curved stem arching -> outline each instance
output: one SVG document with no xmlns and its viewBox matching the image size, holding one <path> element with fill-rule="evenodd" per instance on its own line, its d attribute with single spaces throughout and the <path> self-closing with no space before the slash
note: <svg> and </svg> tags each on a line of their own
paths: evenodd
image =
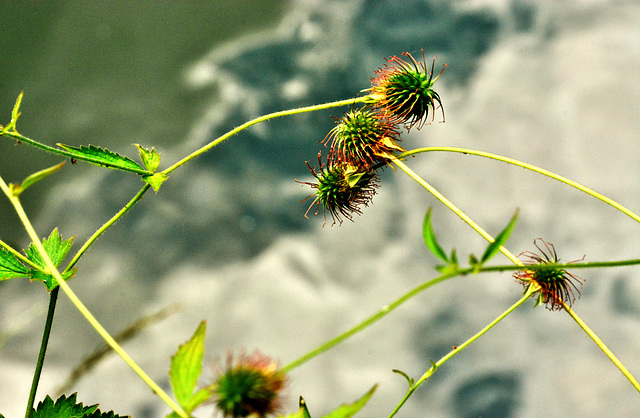
<svg viewBox="0 0 640 418">
<path fill-rule="evenodd" d="M 566 184 L 610 205 L 640 223 L 640 216 L 614 200 L 607 197 L 581 184 L 552 172 L 536 166 L 517 160 L 491 153 L 469 149 L 454 147 L 424 147 L 408 151 L 398 156 L 398 158 L 402 158 L 408 156 L 426 152 L 452 152 L 479 156 L 500 161 L 527 169 L 546 176 Z"/>
</svg>

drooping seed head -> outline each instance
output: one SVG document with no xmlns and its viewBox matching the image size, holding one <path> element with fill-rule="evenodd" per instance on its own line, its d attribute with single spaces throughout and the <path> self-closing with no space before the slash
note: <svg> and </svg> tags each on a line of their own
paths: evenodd
<svg viewBox="0 0 640 418">
<path fill-rule="evenodd" d="M 433 90 L 433 86 L 446 67 L 446 63 L 441 71 L 434 79 L 435 56 L 433 60 L 431 71 L 427 70 L 423 50 L 423 59 L 420 63 L 409 53 L 401 54 L 407 58 L 408 62 L 396 56 L 389 58 L 384 66 L 376 71 L 377 77 L 372 79 L 373 87 L 369 89 L 369 95 L 375 107 L 387 113 L 397 121 L 404 124 L 408 129 L 417 125 L 419 130 L 430 118 L 430 123 L 434 122 L 436 109 L 440 107 L 444 123 L 444 111 L 439 94 Z"/>
</svg>

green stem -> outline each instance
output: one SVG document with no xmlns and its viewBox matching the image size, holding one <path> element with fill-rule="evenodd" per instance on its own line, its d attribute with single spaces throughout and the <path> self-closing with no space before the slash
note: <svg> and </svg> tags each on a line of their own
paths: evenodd
<svg viewBox="0 0 640 418">
<path fill-rule="evenodd" d="M 565 302 L 561 301 L 564 309 L 576 322 L 592 339 L 595 343 L 615 365 L 631 383 L 635 387 L 638 392 L 640 392 L 640 385 L 636 379 L 631 374 L 628 370 L 602 341 L 581 319 Z"/>
<path fill-rule="evenodd" d="M 425 147 L 412 150 L 399 155 L 398 158 L 402 158 L 407 156 L 425 152 L 430 152 L 439 151 L 460 153 L 479 156 L 500 161 L 527 169 L 546 176 L 559 181 L 590 195 L 608 204 L 622 212 L 636 221 L 640 223 L 640 216 L 624 206 L 613 200 L 593 190 L 574 181 L 544 169 L 524 162 L 491 153 L 468 149 L 453 147 Z"/>
<path fill-rule="evenodd" d="M 276 112 L 261 116 L 245 123 L 235 128 L 185 157 L 161 173 L 167 174 L 173 171 L 187 162 L 197 157 L 212 148 L 216 146 L 225 140 L 241 131 L 255 124 L 271 119 L 279 117 L 292 115 L 320 110 L 359 103 L 367 101 L 368 96 L 362 97 L 343 100 L 317 105 L 281 111 Z"/>
<path fill-rule="evenodd" d="M 393 417 L 399 410 L 418 387 L 427 380 L 430 376 L 434 374 L 437 369 L 448 360 L 460 352 L 485 333 L 527 300 L 536 291 L 534 286 L 518 301 L 480 331 L 466 341 L 461 345 L 456 347 L 450 352 L 435 363 L 432 362 L 432 367 L 428 369 L 418 381 L 410 385 L 410 389 L 401 401 L 395 408 L 389 416 L 389 417 Z"/>
<path fill-rule="evenodd" d="M 617 208 L 632 218 L 640 221 L 640 218 L 635 214 L 616 202 L 588 188 L 563 177 L 534 166 L 504 157 L 478 151 L 459 148 L 445 147 L 430 147 L 411 151 L 403 154 L 393 159 L 392 162 L 402 169 L 413 179 L 426 189 L 475 230 L 488 241 L 493 242 L 493 238 L 486 233 L 465 214 L 456 207 L 435 189 L 398 159 L 410 155 L 427 150 L 433 151 L 435 150 L 457 152 L 468 154 L 478 155 L 514 164 L 548 176 L 573 186 Z M 582 328 L 587 334 L 618 367 L 637 389 L 637 382 L 615 356 L 587 326 L 579 317 L 576 313 L 563 303 L 563 306 L 569 314 Z M 522 266 L 521 262 L 507 250 L 500 246 L 500 250 L 516 264 Z"/>
<path fill-rule="evenodd" d="M 0 136 L 7 136 L 41 149 L 48 152 L 56 154 L 73 159 L 80 160 L 102 166 L 106 166 L 104 161 L 95 159 L 83 154 L 78 154 L 46 145 L 24 136 L 16 132 L 3 131 L 0 132 Z M 134 173 L 141 175 L 152 175 L 152 172 L 142 169 L 128 168 L 130 167 L 113 166 L 109 165 L 108 167 Z"/>
<path fill-rule="evenodd" d="M 494 272 L 515 271 L 522 270 L 523 266 L 509 265 L 499 265 L 495 266 L 483 266 L 478 269 L 470 268 L 462 269 L 439 276 L 411 290 L 360 323 L 352 328 L 284 366 L 283 370 L 288 372 L 335 346 L 371 325 L 397 308 L 405 302 L 432 286 L 448 279 L 458 276 L 474 273 L 485 273 Z M 543 264 L 527 265 L 525 269 L 530 270 L 547 269 L 551 266 L 555 268 L 598 268 L 617 267 L 633 265 L 640 265 L 640 259 L 628 260 L 605 262 L 575 263 L 553 264 Z M 531 297 L 532 292 L 526 294 Z"/>
<path fill-rule="evenodd" d="M 48 311 L 42 337 L 40 349 L 30 391 L 25 417 L 27 418 L 31 417 L 40 377 L 44 363 L 46 353 L 54 317 L 55 309 L 59 291 L 59 287 L 55 287 L 50 293 L 49 304 Z"/>
<path fill-rule="evenodd" d="M 25 212 L 17 196 L 13 195 L 2 178 L 0 176 L 0 187 L 7 196 L 14 207 L 33 244 L 37 249 L 41 256 L 45 264 L 48 273 L 52 274 L 62 289 L 79 311 L 101 336 L 112 348 L 147 385 L 174 411 L 182 418 L 188 418 L 187 413 L 161 389 L 134 361 L 102 326 L 75 294 L 63 278 L 51 260 Z"/>
<path fill-rule="evenodd" d="M 79 260 L 82 255 L 84 254 L 97 238 L 117 221 L 137 203 L 150 188 L 150 184 L 145 184 L 139 192 L 117 213 L 108 221 L 97 230 L 83 245 L 78 251 L 70 262 L 63 273 L 71 270 Z"/>
<path fill-rule="evenodd" d="M 39 269 L 39 266 L 38 266 L 26 257 L 12 247 L 1 240 L 0 241 L 0 246 L 9 252 L 15 257 L 23 263 L 28 265 L 32 267 L 32 268 Z"/>
<path fill-rule="evenodd" d="M 471 273 L 473 269 L 465 269 L 439 276 L 418 286 L 401 296 L 390 304 L 385 306 L 379 311 L 354 327 L 332 339 L 306 354 L 295 360 L 283 367 L 284 371 L 288 372 L 331 348 L 357 333 L 361 331 L 385 316 L 397 308 L 405 302 L 423 291 L 436 284 L 459 275 Z"/>
<path fill-rule="evenodd" d="M 419 176 L 405 164 L 397 158 L 393 158 L 392 161 L 396 165 L 446 206 L 484 238 L 491 243 L 495 241 L 494 238 L 478 225 L 469 217 L 439 192 L 432 186 Z M 507 249 L 503 246 L 500 246 L 500 251 L 513 262 L 518 265 L 522 263 Z"/>
</svg>

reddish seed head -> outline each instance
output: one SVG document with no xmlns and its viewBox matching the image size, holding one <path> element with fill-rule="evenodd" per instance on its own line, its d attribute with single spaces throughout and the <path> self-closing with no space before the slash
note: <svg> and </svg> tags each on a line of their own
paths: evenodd
<svg viewBox="0 0 640 418">
<path fill-rule="evenodd" d="M 523 252 L 519 255 L 525 265 L 529 265 L 544 264 L 549 266 L 539 269 L 518 271 L 513 275 L 516 280 L 522 284 L 528 289 L 534 283 L 540 286 L 537 298 L 536 305 L 543 304 L 550 310 L 561 310 L 565 302 L 571 307 L 576 298 L 580 296 L 580 290 L 584 281 L 583 279 L 555 266 L 560 260 L 553 245 L 539 238 L 534 240 L 534 244 L 541 254 L 541 255 L 528 251 Z M 584 256 L 581 260 L 572 261 L 571 263 L 584 260 Z M 538 243 L 539 240 L 542 244 L 544 249 Z M 580 284 L 579 290 L 576 283 Z"/>
<path fill-rule="evenodd" d="M 433 122 L 435 110 L 440 107 L 444 123 L 444 111 L 439 94 L 433 90 L 433 86 L 446 67 L 446 63 L 441 71 L 434 79 L 435 56 L 433 60 L 431 71 L 427 70 L 423 51 L 423 61 L 419 62 L 409 53 L 401 54 L 407 57 L 409 62 L 395 56 L 388 59 L 384 67 L 376 71 L 377 77 L 372 79 L 373 87 L 369 90 L 375 107 L 388 114 L 395 120 L 406 125 L 408 129 L 417 125 L 419 130 L 430 118 L 429 124 Z"/>
</svg>

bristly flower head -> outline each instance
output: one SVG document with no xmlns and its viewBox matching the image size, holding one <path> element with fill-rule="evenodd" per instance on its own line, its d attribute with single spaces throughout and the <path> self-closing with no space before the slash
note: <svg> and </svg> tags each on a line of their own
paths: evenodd
<svg viewBox="0 0 640 418">
<path fill-rule="evenodd" d="M 434 79 L 435 56 L 433 60 L 431 71 L 427 70 L 423 51 L 423 62 L 418 62 L 409 52 L 401 55 L 408 57 L 408 62 L 396 56 L 387 59 L 387 64 L 376 71 L 377 77 L 372 79 L 373 87 L 369 89 L 369 95 L 372 99 L 374 106 L 388 113 L 399 122 L 405 124 L 408 129 L 416 125 L 420 128 L 426 123 L 431 109 L 430 123 L 434 121 L 435 111 L 439 106 L 441 110 L 444 123 L 444 111 L 439 94 L 433 90 L 433 86 L 446 67 L 446 63 L 441 71 Z"/>
<path fill-rule="evenodd" d="M 336 120 L 337 125 L 332 129 L 325 139 L 325 143 L 331 141 L 331 153 L 335 159 L 365 169 L 370 168 L 380 162 L 388 162 L 394 153 L 401 153 L 406 151 L 395 142 L 400 141 L 399 134 L 396 130 L 395 125 L 381 114 L 370 109 L 356 109 L 348 112 L 341 118 Z"/>
<path fill-rule="evenodd" d="M 527 251 L 520 254 L 519 257 L 524 258 L 523 263 L 527 265 L 541 264 L 549 266 L 533 270 L 524 270 L 518 271 L 513 275 L 516 280 L 525 286 L 525 292 L 533 285 L 537 284 L 540 288 L 537 295 L 536 306 L 540 304 L 545 304 L 548 310 L 561 310 L 563 301 L 571 307 L 576 298 L 576 292 L 578 299 L 584 281 L 583 279 L 555 266 L 560 260 L 553 245 L 539 238 L 534 240 L 534 244 L 541 254 L 540 255 Z M 541 241 L 545 248 L 541 248 L 537 241 Z M 572 261 L 571 263 L 584 260 L 584 256 L 581 260 Z M 576 286 L 576 282 L 580 284 L 580 289 Z"/>
<path fill-rule="evenodd" d="M 368 206 L 375 192 L 377 185 L 377 176 L 374 171 L 363 170 L 348 163 L 328 157 L 326 167 L 321 163 L 321 153 L 318 153 L 318 160 L 320 167 L 317 171 L 306 163 L 314 177 L 317 179 L 317 183 L 298 182 L 309 185 L 317 191 L 302 201 L 303 202 L 315 195 L 314 200 L 305 214 L 305 218 L 315 204 L 317 208 L 315 215 L 319 212 L 319 205 L 322 204 L 326 222 L 326 211 L 329 211 L 335 222 L 343 223 L 342 217 L 352 220 L 352 213 L 361 214 L 360 205 Z"/>
<path fill-rule="evenodd" d="M 245 417 L 249 416 L 262 417 L 276 412 L 281 406 L 281 391 L 284 387 L 286 382 L 286 374 L 279 369 L 276 362 L 258 351 L 254 351 L 250 356 L 243 353 L 234 361 L 231 354 L 228 355 L 226 369 L 219 371 L 217 379 L 214 385 L 214 390 L 217 396 L 216 401 L 217 407 L 221 410 L 225 417 Z"/>
</svg>

